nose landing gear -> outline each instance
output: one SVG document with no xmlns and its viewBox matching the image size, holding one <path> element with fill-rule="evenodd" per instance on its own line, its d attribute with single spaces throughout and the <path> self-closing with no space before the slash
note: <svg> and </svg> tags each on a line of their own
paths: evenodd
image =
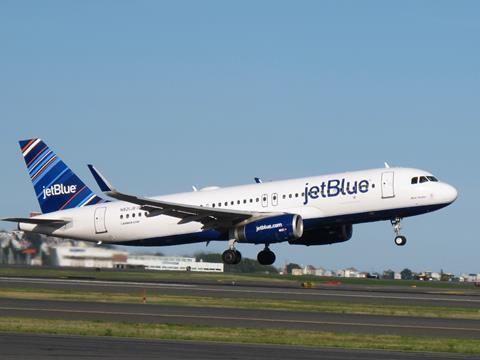
<svg viewBox="0 0 480 360">
<path fill-rule="evenodd" d="M 275 254 L 266 246 L 264 250 L 263 250 L 258 253 L 257 258 L 258 262 L 262 265 L 271 265 L 275 262 L 276 258 Z"/>
<path fill-rule="evenodd" d="M 395 236 L 396 234 L 394 241 L 397 246 L 404 246 L 407 242 L 407 241 L 406 237 L 400 234 L 401 230 L 401 218 L 398 217 L 392 220 L 391 219 L 391 223 L 394 228 Z"/>
</svg>

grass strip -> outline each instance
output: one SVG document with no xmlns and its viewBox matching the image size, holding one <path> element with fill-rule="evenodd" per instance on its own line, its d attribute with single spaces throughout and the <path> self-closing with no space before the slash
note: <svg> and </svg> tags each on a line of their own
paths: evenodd
<svg viewBox="0 0 480 360">
<path fill-rule="evenodd" d="M 188 325 L 133 323 L 94 321 L 49 320 L 41 319 L 6 317 L 8 318 L 0 318 L 0 331 L 7 332 L 68 335 L 101 336 L 108 336 L 151 339 L 209 341 L 235 343 L 266 344 L 323 347 L 388 350 L 395 351 L 440 352 L 474 354 L 480 354 L 480 340 L 434 338 L 428 337 L 411 337 L 388 335 L 379 335 L 309 331 L 273 329 L 233 328 Z"/>
<path fill-rule="evenodd" d="M 149 304 L 183 306 L 232 308 L 270 310 L 318 312 L 377 315 L 425 317 L 433 318 L 468 319 L 480 319 L 480 309 L 474 308 L 441 307 L 431 306 L 421 306 L 343 302 L 339 301 L 281 300 L 258 298 L 233 298 L 194 296 L 186 296 L 151 293 L 147 293 L 147 300 Z M 127 293 L 89 292 L 78 291 L 19 288 L 0 288 L 0 297 L 5 298 L 27 299 L 32 300 L 49 300 L 84 301 L 118 303 L 141 303 L 143 299 L 143 291 Z"/>
</svg>

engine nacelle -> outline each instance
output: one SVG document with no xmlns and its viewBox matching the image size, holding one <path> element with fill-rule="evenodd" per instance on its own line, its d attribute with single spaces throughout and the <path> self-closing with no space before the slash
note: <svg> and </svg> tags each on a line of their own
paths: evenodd
<svg viewBox="0 0 480 360">
<path fill-rule="evenodd" d="M 303 234 L 303 220 L 301 216 L 296 214 L 287 214 L 283 215 L 275 216 L 252 221 L 246 224 L 236 227 L 233 232 L 233 236 L 239 242 L 244 242 L 258 244 L 268 244 L 299 239 Z"/>
<path fill-rule="evenodd" d="M 305 232 L 301 238 L 289 241 L 290 244 L 295 245 L 304 245 L 308 246 L 315 245 L 324 245 L 342 242 L 346 241 L 351 239 L 353 232 L 353 228 L 351 224 L 336 226 Z"/>
</svg>

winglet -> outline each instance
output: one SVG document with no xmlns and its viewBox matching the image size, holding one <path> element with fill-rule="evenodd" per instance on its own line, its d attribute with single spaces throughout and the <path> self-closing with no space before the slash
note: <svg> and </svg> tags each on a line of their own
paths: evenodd
<svg viewBox="0 0 480 360">
<path fill-rule="evenodd" d="M 256 177 L 254 178 L 256 183 L 258 184 L 262 183 L 262 180 L 258 177 Z"/>
<path fill-rule="evenodd" d="M 97 183 L 102 192 L 111 192 L 116 190 L 113 187 L 108 181 L 93 165 L 89 164 L 88 163 L 88 167 Z"/>
</svg>

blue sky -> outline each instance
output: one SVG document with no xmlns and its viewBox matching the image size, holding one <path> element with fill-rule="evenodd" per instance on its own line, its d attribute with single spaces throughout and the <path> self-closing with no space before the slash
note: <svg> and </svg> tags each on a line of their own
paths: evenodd
<svg viewBox="0 0 480 360">
<path fill-rule="evenodd" d="M 355 266 L 363 270 L 401 269 L 479 272 L 480 237 L 476 231 L 478 207 L 480 82 L 479 2 L 415 1 L 392 2 L 376 1 L 244 1 L 240 2 L 210 1 L 81 1 L 2 1 L 0 5 L 0 157 L 3 168 L 1 216 L 24 215 L 38 207 L 16 143 L 18 139 L 41 136 L 83 179 L 97 189 L 85 165 L 92 161 L 123 191 L 149 196 L 189 190 L 192 186 L 226 186 L 252 182 L 255 175 L 272 180 L 384 166 L 383 162 L 428 170 L 457 187 L 461 195 L 455 204 L 437 213 L 404 220 L 404 232 L 410 240 L 404 249 L 394 246 L 392 229 L 387 222 L 355 226 L 353 239 L 347 243 L 313 248 L 274 246 L 280 266 L 285 260 L 330 268 Z M 157 249 L 170 254 L 186 254 L 205 248 L 205 244 Z M 254 257 L 261 248 L 251 245 L 239 246 L 244 255 Z M 225 243 L 210 244 L 211 251 L 223 251 Z"/>
</svg>

